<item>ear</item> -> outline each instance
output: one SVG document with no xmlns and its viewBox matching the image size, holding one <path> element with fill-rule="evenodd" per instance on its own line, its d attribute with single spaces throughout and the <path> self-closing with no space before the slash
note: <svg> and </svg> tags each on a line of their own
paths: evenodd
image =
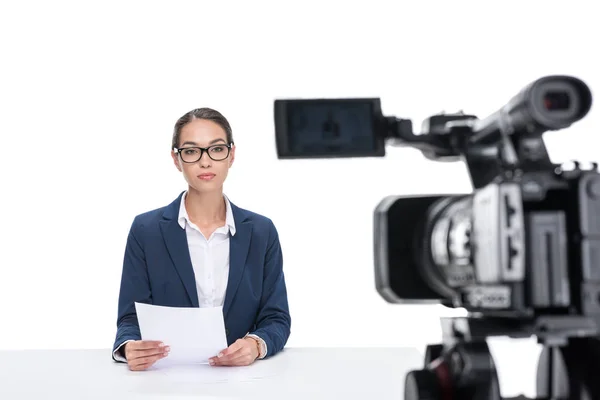
<svg viewBox="0 0 600 400">
<path fill-rule="evenodd" d="M 181 172 L 182 172 L 182 170 L 179 158 L 178 153 L 172 150 L 171 153 L 172 158 L 175 165 L 177 169 Z"/>
<path fill-rule="evenodd" d="M 229 166 L 231 167 L 234 161 L 235 157 L 235 149 L 236 149 L 235 145 L 232 145 L 232 146 L 229 158 Z"/>
</svg>

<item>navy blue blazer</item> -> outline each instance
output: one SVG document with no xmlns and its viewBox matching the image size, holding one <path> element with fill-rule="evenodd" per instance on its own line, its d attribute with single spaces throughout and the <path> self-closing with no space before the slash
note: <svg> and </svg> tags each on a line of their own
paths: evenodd
<svg viewBox="0 0 600 400">
<path fill-rule="evenodd" d="M 267 357 L 274 355 L 283 349 L 290 335 L 291 321 L 288 305 L 286 286 L 282 266 L 282 252 L 276 228 L 269 218 L 238 207 L 231 203 L 232 212 L 236 226 L 236 234 L 230 237 L 230 269 L 223 309 L 228 346 L 249 332 L 260 336 L 267 345 Z M 141 214 L 135 217 L 130 229 L 126 244 L 118 305 L 117 331 L 113 351 L 127 340 L 141 340 L 134 302 L 177 307 L 199 307 L 194 273 L 189 253 L 186 234 L 177 221 L 182 193 L 168 206 Z"/>
</svg>

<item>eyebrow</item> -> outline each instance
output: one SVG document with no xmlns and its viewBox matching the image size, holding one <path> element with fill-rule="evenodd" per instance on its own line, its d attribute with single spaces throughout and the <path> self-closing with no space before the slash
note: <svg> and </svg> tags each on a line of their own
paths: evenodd
<svg viewBox="0 0 600 400">
<path fill-rule="evenodd" d="M 224 139 L 220 138 L 216 139 L 215 139 L 209 142 L 209 145 L 215 144 L 216 143 L 220 141 L 221 141 L 225 143 L 227 142 Z M 182 146 L 189 145 L 194 146 L 198 146 L 197 142 L 187 141 L 183 143 L 182 142 Z"/>
</svg>

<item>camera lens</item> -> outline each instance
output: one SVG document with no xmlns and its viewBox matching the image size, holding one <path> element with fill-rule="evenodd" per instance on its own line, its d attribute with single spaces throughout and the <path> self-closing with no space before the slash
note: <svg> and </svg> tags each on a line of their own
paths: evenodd
<svg viewBox="0 0 600 400">
<path fill-rule="evenodd" d="M 457 294 L 456 290 L 472 282 L 474 275 L 471 252 L 471 219 L 472 197 L 459 195 L 444 198 L 436 202 L 429 209 L 422 240 L 424 244 L 421 262 L 423 276 L 432 290 L 444 297 L 450 299 L 454 298 Z"/>
</svg>

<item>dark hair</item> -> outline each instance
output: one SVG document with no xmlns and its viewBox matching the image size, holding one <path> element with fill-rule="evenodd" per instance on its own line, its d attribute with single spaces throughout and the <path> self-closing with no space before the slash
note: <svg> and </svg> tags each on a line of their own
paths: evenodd
<svg viewBox="0 0 600 400">
<path fill-rule="evenodd" d="M 182 128 L 191 121 L 198 119 L 210 120 L 216 123 L 225 131 L 228 144 L 233 144 L 232 131 L 231 127 L 227 119 L 219 112 L 210 108 L 205 107 L 195 109 L 188 112 L 178 119 L 175 124 L 172 139 L 172 149 L 179 147 L 179 141 Z"/>
</svg>

